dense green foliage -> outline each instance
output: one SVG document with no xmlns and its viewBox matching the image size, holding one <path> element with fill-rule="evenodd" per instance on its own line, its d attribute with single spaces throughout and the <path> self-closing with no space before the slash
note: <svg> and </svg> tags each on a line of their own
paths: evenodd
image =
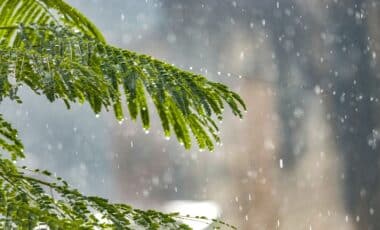
<svg viewBox="0 0 380 230">
<path fill-rule="evenodd" d="M 69 109 L 72 103 L 88 103 L 96 114 L 103 110 L 113 108 L 117 120 L 123 120 L 127 116 L 123 110 L 124 100 L 129 111 L 129 117 L 134 120 L 140 117 L 144 128 L 149 129 L 149 96 L 160 118 L 165 135 L 170 136 L 172 131 L 185 148 L 191 147 L 191 133 L 195 138 L 200 148 L 214 149 L 214 142 L 219 142 L 218 128 L 213 118 L 222 119 L 224 104 L 228 104 L 234 114 L 241 117 L 241 108 L 245 109 L 244 104 L 239 96 L 221 84 L 209 81 L 202 76 L 182 70 L 146 55 L 142 55 L 108 45 L 102 35 L 94 25 L 76 10 L 60 0 L 0 0 L 0 100 L 10 99 L 22 104 L 22 99 L 18 95 L 18 88 L 25 85 L 37 94 L 46 96 L 50 101 L 63 100 Z M 0 114 L 0 146 L 9 157 L 0 158 L 0 227 L 10 229 L 14 227 L 22 229 L 33 229 L 38 223 L 45 222 L 53 229 L 93 229 L 94 227 L 124 229 L 142 227 L 152 229 L 189 229 L 179 221 L 183 218 L 177 214 L 165 214 L 154 211 L 142 211 L 123 204 L 110 204 L 107 200 L 97 197 L 88 197 L 69 187 L 68 183 L 46 171 L 30 170 L 25 167 L 19 168 L 12 160 L 24 157 L 22 143 L 17 137 L 17 132 Z M 218 223 L 217 219 L 209 221 Z"/>
</svg>

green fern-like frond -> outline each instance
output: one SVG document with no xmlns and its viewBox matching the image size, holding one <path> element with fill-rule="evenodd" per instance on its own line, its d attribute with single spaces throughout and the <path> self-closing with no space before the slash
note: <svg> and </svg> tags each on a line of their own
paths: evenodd
<svg viewBox="0 0 380 230">
<path fill-rule="evenodd" d="M 0 229 L 32 229 L 40 223 L 45 223 L 52 229 L 145 229 L 157 230 L 161 229 L 176 230 L 191 230 L 191 228 L 180 221 L 187 220 L 200 221 L 212 224 L 219 229 L 224 226 L 227 229 L 236 229 L 235 227 L 216 219 L 209 219 L 199 216 L 192 217 L 188 216 L 182 216 L 177 213 L 172 213 L 166 214 L 153 210 L 140 210 L 124 204 L 114 204 L 105 199 L 98 197 L 82 195 L 79 191 L 71 188 L 67 182 L 58 177 L 54 177 L 50 172 L 37 169 L 31 170 L 26 167 L 17 168 L 10 160 L 4 159 L 0 159 L 0 215 Z"/>
<path fill-rule="evenodd" d="M 105 41 L 103 36 L 97 28 L 88 19 L 75 9 L 61 0 L 0 0 L 0 27 L 7 28 L 9 30 L 0 30 L 0 39 L 12 47 L 14 40 L 18 28 L 14 25 L 23 24 L 30 24 L 34 23 L 44 25 L 52 23 L 68 27 L 81 32 L 102 42 Z"/>
<path fill-rule="evenodd" d="M 31 25 L 25 26 L 19 25 L 13 46 L 8 48 L 4 45 L 0 52 L 1 68 L 9 71 L 8 75 L 15 76 L 16 84 L 26 84 L 37 93 L 46 95 L 49 100 L 63 99 L 67 106 L 72 102 L 88 102 L 95 113 L 100 113 L 103 108 L 107 109 L 113 107 L 117 120 L 123 120 L 125 116 L 122 107 L 122 91 L 129 111 L 129 117 L 133 120 L 140 116 L 144 129 L 148 129 L 150 125 L 147 95 L 151 97 L 161 120 L 163 129 L 166 136 L 170 136 L 173 131 L 180 142 L 188 149 L 191 145 L 191 132 L 196 139 L 200 148 L 213 150 L 215 142 L 219 142 L 218 127 L 210 117 L 214 115 L 221 120 L 225 102 L 229 105 L 235 115 L 242 117 L 241 107 L 245 109 L 244 104 L 240 97 L 225 86 L 208 80 L 202 76 L 181 70 L 173 66 L 146 55 L 141 55 L 105 44 L 80 32 L 74 32 L 61 26 L 52 25 L 46 26 Z"/>
<path fill-rule="evenodd" d="M 0 229 L 15 229 L 11 226 L 17 226 L 17 229 L 32 229 L 39 223 L 46 223 L 52 229 L 97 229 L 139 229 L 180 229 L 187 230 L 191 228 L 179 222 L 177 218 L 182 218 L 177 214 L 166 214 L 152 210 L 144 211 L 136 209 L 124 204 L 111 204 L 106 199 L 90 196 L 84 196 L 75 189 L 71 189 L 68 183 L 59 178 L 54 178 L 48 171 L 33 170 L 29 170 L 25 167 L 20 168 L 16 168 L 11 161 L 4 159 L 0 159 L 0 212 L 2 216 L 0 218 Z M 41 179 L 35 178 L 36 174 Z"/>
<path fill-rule="evenodd" d="M 69 109 L 72 103 L 88 103 L 96 114 L 104 110 L 113 110 L 117 119 L 122 120 L 129 116 L 132 120 L 140 118 L 144 128 L 148 129 L 150 125 L 149 98 L 160 118 L 165 135 L 170 136 L 173 132 L 186 148 L 190 148 L 193 135 L 200 148 L 214 149 L 214 142 L 219 142 L 218 129 L 215 119 L 221 119 L 225 104 L 230 107 L 234 115 L 242 117 L 242 110 L 245 106 L 241 98 L 222 84 L 213 82 L 200 75 L 178 69 L 174 66 L 150 57 L 108 45 L 96 27 L 79 12 L 61 0 L 0 0 L 0 102 L 7 98 L 21 104 L 22 100 L 18 95 L 18 89 L 23 85 L 29 86 L 35 93 L 46 96 L 50 101 L 62 99 Z M 17 131 L 0 115 L 0 142 L 1 154 L 7 153 L 11 158 L 0 156 L 0 229 L 32 229 L 39 223 L 46 223 L 53 229 L 191 229 L 186 225 L 182 224 L 180 220 L 187 219 L 203 221 L 230 228 L 235 228 L 219 220 L 208 220 L 203 217 L 191 217 L 174 214 L 165 214 L 152 210 L 142 211 L 123 204 L 112 204 L 103 198 L 86 196 L 71 187 L 60 178 L 54 177 L 50 172 L 17 167 L 14 160 L 24 157 L 22 142 L 18 139 Z M 130 116 L 125 115 L 124 106 L 128 109 Z"/>
<path fill-rule="evenodd" d="M 13 160 L 24 157 L 23 151 L 23 147 L 22 143 L 18 138 L 17 130 L 13 128 L 12 128 L 11 124 L 4 120 L 2 115 L 0 113 L 0 146 L 6 153 L 10 155 Z"/>
</svg>

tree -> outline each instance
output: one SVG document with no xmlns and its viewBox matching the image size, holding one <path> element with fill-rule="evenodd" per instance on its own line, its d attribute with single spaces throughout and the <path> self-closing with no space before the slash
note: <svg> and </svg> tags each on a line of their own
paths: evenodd
<svg viewBox="0 0 380 230">
<path fill-rule="evenodd" d="M 202 76 L 181 70 L 171 65 L 146 55 L 142 55 L 108 45 L 100 31 L 82 14 L 61 0 L 0 0 L 0 100 L 9 99 L 21 104 L 23 99 L 18 96 L 18 89 L 23 86 L 27 86 L 38 95 L 45 95 L 49 101 L 62 100 L 68 109 L 72 103 L 88 103 L 95 113 L 112 108 L 117 120 L 122 121 L 125 117 L 122 104 L 125 99 L 129 112 L 129 116 L 133 121 L 140 117 L 144 129 L 149 129 L 149 106 L 147 95 L 150 97 L 160 118 L 165 136 L 170 136 L 173 131 L 179 142 L 188 150 L 191 146 L 192 135 L 196 140 L 200 148 L 214 149 L 214 142 L 219 142 L 218 127 L 214 118 L 221 119 L 225 104 L 229 105 L 234 115 L 242 117 L 242 109 L 246 108 L 240 96 L 228 89 L 225 85 L 209 81 Z M 15 161 L 25 157 L 22 143 L 17 136 L 17 131 L 0 114 L 0 146 L 7 155 L 0 159 L 0 227 L 7 229 L 17 228 L 24 229 L 32 229 L 40 223 L 45 223 L 53 229 L 78 229 L 109 228 L 124 229 L 142 227 L 152 229 L 166 228 L 173 229 L 190 229 L 179 221 L 186 217 L 175 214 L 165 214 L 152 210 L 144 211 L 136 209 L 124 204 L 111 204 L 106 199 L 82 195 L 79 191 L 71 188 L 67 182 L 45 170 L 27 168 L 18 166 Z M 209 220 L 223 225 L 230 226 L 218 220 Z"/>
</svg>

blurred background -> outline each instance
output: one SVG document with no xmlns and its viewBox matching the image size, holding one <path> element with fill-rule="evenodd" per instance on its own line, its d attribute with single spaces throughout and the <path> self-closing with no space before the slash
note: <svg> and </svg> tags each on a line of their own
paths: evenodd
<svg viewBox="0 0 380 230">
<path fill-rule="evenodd" d="M 156 208 L 166 211 L 178 211 L 195 215 L 217 216 L 241 229 L 314 229 L 371 230 L 380 229 L 380 104 L 380 66 L 378 62 L 380 51 L 380 2 L 376 0 L 119 0 L 68 0 L 98 25 L 110 44 L 154 56 L 181 67 L 204 75 L 213 80 L 227 84 L 244 98 L 249 108 L 243 120 L 233 117 L 227 110 L 221 127 L 222 143 L 214 152 L 201 152 L 196 147 L 186 152 L 174 138 L 165 141 L 160 124 L 152 108 L 153 124 L 148 135 L 143 131 L 140 124 L 128 120 L 121 124 L 112 118 L 113 114 L 104 112 L 97 119 L 87 105 L 74 107 L 68 112 L 61 102 L 52 104 L 24 89 L 24 104 L 3 103 L 1 111 L 19 130 L 26 147 L 27 158 L 20 163 L 48 169 L 63 177 L 87 194 L 105 196 L 116 202 L 126 202 L 141 208 Z M 196 230 L 205 226 L 193 225 Z"/>
</svg>

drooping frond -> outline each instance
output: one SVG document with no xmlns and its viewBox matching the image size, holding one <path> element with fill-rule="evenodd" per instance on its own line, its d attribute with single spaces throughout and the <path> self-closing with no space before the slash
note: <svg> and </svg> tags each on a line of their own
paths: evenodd
<svg viewBox="0 0 380 230">
<path fill-rule="evenodd" d="M 103 36 L 93 24 L 88 19 L 75 9 L 61 0 L 0 0 L 0 27 L 8 28 L 8 30 L 0 30 L 0 39 L 12 47 L 17 30 L 17 25 L 22 24 L 30 24 L 34 23 L 44 25 L 51 23 L 68 27 L 81 32 L 102 42 L 104 42 Z"/>
<path fill-rule="evenodd" d="M 67 182 L 58 177 L 54 177 L 50 172 L 37 169 L 31 170 L 26 167 L 17 168 L 10 160 L 0 158 L 0 229 L 33 229 L 39 223 L 44 223 L 48 225 L 50 229 L 158 229 L 188 230 L 192 229 L 180 221 L 184 219 L 205 222 L 212 224 L 216 227 L 225 227 L 228 229 L 236 229 L 235 227 L 215 219 L 210 220 L 204 217 L 199 217 L 181 216 L 177 213 L 166 214 L 152 210 L 143 211 L 124 204 L 112 204 L 108 200 L 98 197 L 82 195 L 79 191 L 71 188 Z"/>
<path fill-rule="evenodd" d="M 51 102 L 61 98 L 69 108 L 71 103 L 81 103 L 88 102 L 95 113 L 99 113 L 103 109 L 113 108 L 117 119 L 122 121 L 125 117 L 122 104 L 126 102 L 130 117 L 134 120 L 140 117 L 144 128 L 149 128 L 148 98 L 152 101 L 161 120 L 165 135 L 170 136 L 172 131 L 186 148 L 190 148 L 192 133 L 201 148 L 214 149 L 214 141 L 219 142 L 218 127 L 213 119 L 222 119 L 222 113 L 226 103 L 234 114 L 241 117 L 241 108 L 245 109 L 245 105 L 239 96 L 221 84 L 209 81 L 202 76 L 182 70 L 146 55 L 139 54 L 107 45 L 102 35 L 94 25 L 79 12 L 61 0 L 0 0 L 0 103 L 5 97 L 18 102 L 22 102 L 17 93 L 20 86 L 27 85 L 36 93 L 45 95 Z M 0 229 L 32 229 L 41 222 L 46 223 L 52 229 L 138 229 L 191 229 L 186 225 L 180 223 L 182 219 L 199 220 L 230 228 L 235 228 L 218 220 L 208 220 L 203 217 L 191 217 L 174 214 L 165 214 L 152 210 L 142 211 L 123 204 L 112 204 L 103 198 L 86 196 L 71 188 L 68 183 L 46 171 L 18 168 L 13 160 L 24 157 L 22 144 L 17 136 L 17 132 L 0 114 L 0 148 L 11 155 L 11 159 L 0 157 Z"/>
<path fill-rule="evenodd" d="M 170 136 L 172 131 L 186 148 L 190 148 L 192 132 L 200 148 L 207 148 L 211 151 L 214 147 L 214 141 L 219 142 L 217 125 L 211 117 L 215 115 L 218 119 L 222 119 L 224 104 L 227 103 L 235 115 L 242 117 L 241 107 L 245 109 L 244 104 L 239 96 L 220 83 L 211 82 L 202 76 L 181 70 L 173 66 L 146 55 L 140 55 L 130 51 L 113 47 L 90 37 L 80 32 L 74 32 L 66 28 L 54 25 L 44 26 L 30 25 L 26 26 L 20 25 L 12 47 L 0 49 L 0 67 L 15 76 L 16 84 L 26 84 L 38 94 L 45 94 L 49 100 L 63 99 L 68 106 L 72 102 L 81 102 L 88 101 L 95 113 L 99 113 L 102 109 L 112 107 L 118 120 L 122 120 L 125 116 L 122 107 L 123 93 L 125 97 L 131 120 L 140 116 L 144 128 L 148 129 L 150 124 L 148 108 L 147 95 L 151 97 L 161 120 L 163 129 L 166 136 Z"/>
<path fill-rule="evenodd" d="M 11 161 L 4 159 L 0 159 L 0 214 L 3 216 L 0 219 L 0 227 L 3 229 L 14 229 L 9 226 L 17 227 L 17 229 L 32 229 L 40 222 L 46 223 L 51 229 L 94 229 L 97 227 L 101 229 L 158 229 L 163 226 L 166 229 L 191 229 L 175 219 L 179 214 L 165 214 L 154 211 L 142 211 L 123 204 L 111 204 L 107 200 L 97 197 L 84 196 L 76 190 L 69 187 L 68 183 L 59 178 L 52 177 L 50 173 L 46 171 L 33 170 L 28 172 L 27 168 L 17 169 Z M 39 174 L 47 177 L 42 180 L 27 174 Z"/>
<path fill-rule="evenodd" d="M 11 157 L 14 161 L 17 157 L 18 158 L 24 157 L 23 150 L 23 146 L 21 142 L 18 138 L 17 130 L 13 128 L 12 128 L 11 124 L 4 120 L 2 115 L 0 113 L 0 148 L 4 150 L 8 155 L 9 153 Z"/>
</svg>

